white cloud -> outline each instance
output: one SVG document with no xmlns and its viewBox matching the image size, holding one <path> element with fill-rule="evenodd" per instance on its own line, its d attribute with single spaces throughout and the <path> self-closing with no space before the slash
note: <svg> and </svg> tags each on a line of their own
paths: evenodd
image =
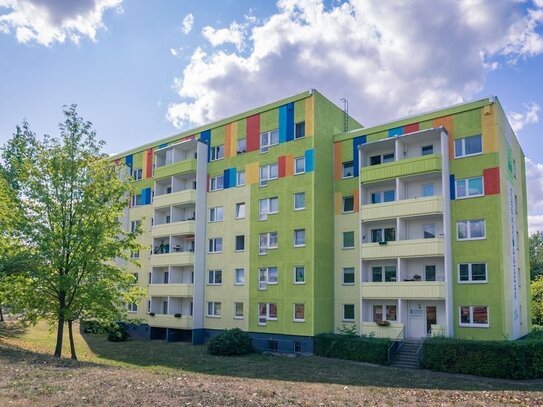
<svg viewBox="0 0 543 407">
<path fill-rule="evenodd" d="M 529 104 L 523 104 L 523 106 L 526 110 L 522 113 L 512 112 L 508 114 L 509 121 L 512 127 L 513 131 L 520 132 L 526 124 L 531 124 L 538 123 L 539 119 L 538 114 L 540 107 L 537 103 L 533 102 Z"/>
<path fill-rule="evenodd" d="M 8 10 L 0 15 L 0 32 L 7 33 L 14 32 L 18 42 L 23 43 L 36 42 L 43 45 L 48 46 L 56 42 L 64 43 L 67 39 L 75 43 L 79 42 L 82 37 L 86 37 L 95 42 L 98 29 L 105 29 L 102 18 L 105 11 L 112 8 L 120 12 L 122 0 L 84 0 L 74 1 L 52 0 L 0 0 L 0 6 Z"/>
<path fill-rule="evenodd" d="M 184 18 L 182 24 L 182 30 L 184 34 L 188 34 L 192 29 L 194 22 L 194 18 L 193 14 L 189 13 Z"/>
<path fill-rule="evenodd" d="M 245 34 L 246 24 L 240 24 L 234 21 L 228 28 L 216 29 L 212 27 L 207 26 L 202 29 L 202 33 L 205 38 L 215 47 L 225 44 L 229 43 L 234 44 L 237 50 L 240 51 L 244 48 L 245 42 Z"/>
<path fill-rule="evenodd" d="M 174 48 L 170 48 L 170 52 L 173 56 L 177 56 L 178 54 L 176 49 Z"/>
<path fill-rule="evenodd" d="M 541 37 L 537 32 L 541 25 L 540 8 L 534 3 L 524 13 L 520 11 L 521 4 L 514 0 L 497 0 L 490 2 L 467 0 L 454 1 L 438 0 L 419 2 L 385 2 L 378 0 L 353 0 L 325 7 L 322 0 L 278 0 L 276 13 L 261 22 L 252 23 L 246 19 L 246 27 L 234 22 L 227 28 L 206 27 L 203 33 L 215 48 L 208 52 L 200 48 L 195 50 L 181 77 L 175 79 L 174 86 L 181 99 L 180 103 L 171 103 L 166 117 L 178 128 L 221 118 L 310 88 L 316 88 L 336 103 L 345 96 L 349 101 L 350 112 L 366 125 L 462 101 L 471 97 L 483 88 L 486 72 L 499 67 L 499 61 L 511 61 L 543 52 L 539 45 Z M 234 52 L 226 46 L 231 43 L 237 47 Z"/>
</svg>

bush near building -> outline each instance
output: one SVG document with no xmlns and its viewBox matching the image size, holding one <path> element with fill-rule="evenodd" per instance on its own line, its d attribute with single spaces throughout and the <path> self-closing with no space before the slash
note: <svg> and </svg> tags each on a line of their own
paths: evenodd
<svg viewBox="0 0 543 407">
<path fill-rule="evenodd" d="M 430 338 L 423 344 L 423 356 L 421 362 L 421 367 L 439 371 L 509 379 L 524 379 L 543 378 L 543 340 L 529 338 L 517 341 L 472 341 L 441 338 Z"/>
<path fill-rule="evenodd" d="M 319 356 L 344 359 L 379 364 L 388 364 L 388 350 L 392 343 L 391 339 L 381 338 L 375 338 L 336 334 L 320 334 L 314 337 L 314 354 Z"/>
<path fill-rule="evenodd" d="M 252 342 L 250 336 L 245 332 L 238 328 L 231 329 L 228 329 L 213 338 L 208 345 L 208 351 L 210 354 L 223 356 L 242 355 L 253 352 Z"/>
</svg>

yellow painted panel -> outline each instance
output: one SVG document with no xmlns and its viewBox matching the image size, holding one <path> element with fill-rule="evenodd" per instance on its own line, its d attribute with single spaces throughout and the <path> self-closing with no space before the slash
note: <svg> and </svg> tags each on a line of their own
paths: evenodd
<svg viewBox="0 0 543 407">
<path fill-rule="evenodd" d="M 435 171 L 441 171 L 441 156 L 436 154 L 426 156 L 404 159 L 379 165 L 364 167 L 360 170 L 360 178 L 363 183 L 372 182 L 404 176 Z"/>
<path fill-rule="evenodd" d="M 361 245 L 361 255 L 363 260 L 392 258 L 397 257 L 416 257 L 439 256 L 444 256 L 444 240 L 439 238 L 433 239 L 416 239 L 397 241 L 390 241 L 383 245 L 376 243 L 365 243 Z"/>
<path fill-rule="evenodd" d="M 306 136 L 310 136 L 308 137 L 314 136 L 314 97 L 312 96 L 306 99 L 305 100 L 305 132 Z"/>
<path fill-rule="evenodd" d="M 196 172 L 196 159 L 189 159 L 191 160 L 186 160 L 164 166 L 155 169 L 154 178 L 158 179 L 169 176 L 190 172 Z"/>
<path fill-rule="evenodd" d="M 395 299 L 399 298 L 404 299 L 445 299 L 445 282 L 437 281 L 414 281 L 410 282 L 402 281 L 400 282 L 366 282 L 362 283 L 362 298 L 367 299 Z"/>
<path fill-rule="evenodd" d="M 153 207 L 155 208 L 177 204 L 191 203 L 195 203 L 196 199 L 196 190 L 189 189 L 191 190 L 186 190 L 169 194 L 158 195 L 153 198 Z"/>
<path fill-rule="evenodd" d="M 180 221 L 166 224 L 154 225 L 151 230 L 151 236 L 156 237 L 174 235 L 193 235 L 195 232 L 195 221 Z"/>
<path fill-rule="evenodd" d="M 147 319 L 149 326 L 154 327 L 162 327 L 182 329 L 192 329 L 192 316 L 183 316 L 177 319 L 174 315 L 158 314 L 154 315 L 156 316 L 149 316 Z"/>
<path fill-rule="evenodd" d="M 246 165 L 246 180 L 247 184 L 254 184 L 259 182 L 259 162 L 255 162 Z"/>
<path fill-rule="evenodd" d="M 233 156 L 237 155 L 237 148 L 238 128 L 238 122 L 233 122 L 229 125 L 231 126 L 230 137 L 230 146 L 231 156 Z"/>
<path fill-rule="evenodd" d="M 150 261 L 150 265 L 153 267 L 167 266 L 176 265 L 189 265 L 194 264 L 194 253 L 190 252 L 183 252 L 179 253 L 173 253 L 152 255 Z"/>
<path fill-rule="evenodd" d="M 435 196 L 431 197 L 425 197 L 375 204 L 363 205 L 361 213 L 361 218 L 363 221 L 378 220 L 396 217 L 413 216 L 436 214 L 443 213 L 443 197 L 439 196 Z"/>
<path fill-rule="evenodd" d="M 147 293 L 149 297 L 193 297 L 193 284 L 149 284 L 147 288 Z"/>
<path fill-rule="evenodd" d="M 491 106 L 487 106 L 483 109 L 481 114 L 482 126 L 483 150 L 484 153 L 497 152 L 499 148 L 498 136 L 497 131 L 495 111 L 495 106 L 493 105 Z"/>
<path fill-rule="evenodd" d="M 335 214 L 337 215 L 341 214 L 342 208 L 342 195 L 340 192 L 336 192 L 334 195 L 335 199 Z"/>
</svg>

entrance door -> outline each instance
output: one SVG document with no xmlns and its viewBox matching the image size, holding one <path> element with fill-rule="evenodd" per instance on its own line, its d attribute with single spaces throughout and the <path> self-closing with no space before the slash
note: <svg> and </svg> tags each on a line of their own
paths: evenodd
<svg viewBox="0 0 543 407">
<path fill-rule="evenodd" d="M 437 317 L 436 306 L 427 306 L 426 309 L 426 330 L 427 334 L 431 334 L 431 325 L 433 324 L 437 324 Z"/>
</svg>

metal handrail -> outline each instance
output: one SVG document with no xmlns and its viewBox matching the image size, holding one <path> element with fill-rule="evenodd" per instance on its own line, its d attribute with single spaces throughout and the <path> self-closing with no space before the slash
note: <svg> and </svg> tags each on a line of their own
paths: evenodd
<svg viewBox="0 0 543 407">
<path fill-rule="evenodd" d="M 387 354 L 388 363 L 390 364 L 392 358 L 400 349 L 404 342 L 402 338 L 403 338 L 405 329 L 405 325 L 393 340 L 392 344 L 390 345 L 388 349 Z"/>
<path fill-rule="evenodd" d="M 422 354 L 423 346 L 426 341 L 430 336 L 431 338 L 431 333 L 428 333 L 424 338 L 420 345 L 419 349 L 417 351 L 416 355 L 417 361 L 417 365 L 421 366 L 420 365 L 420 362 L 422 358 Z"/>
</svg>

